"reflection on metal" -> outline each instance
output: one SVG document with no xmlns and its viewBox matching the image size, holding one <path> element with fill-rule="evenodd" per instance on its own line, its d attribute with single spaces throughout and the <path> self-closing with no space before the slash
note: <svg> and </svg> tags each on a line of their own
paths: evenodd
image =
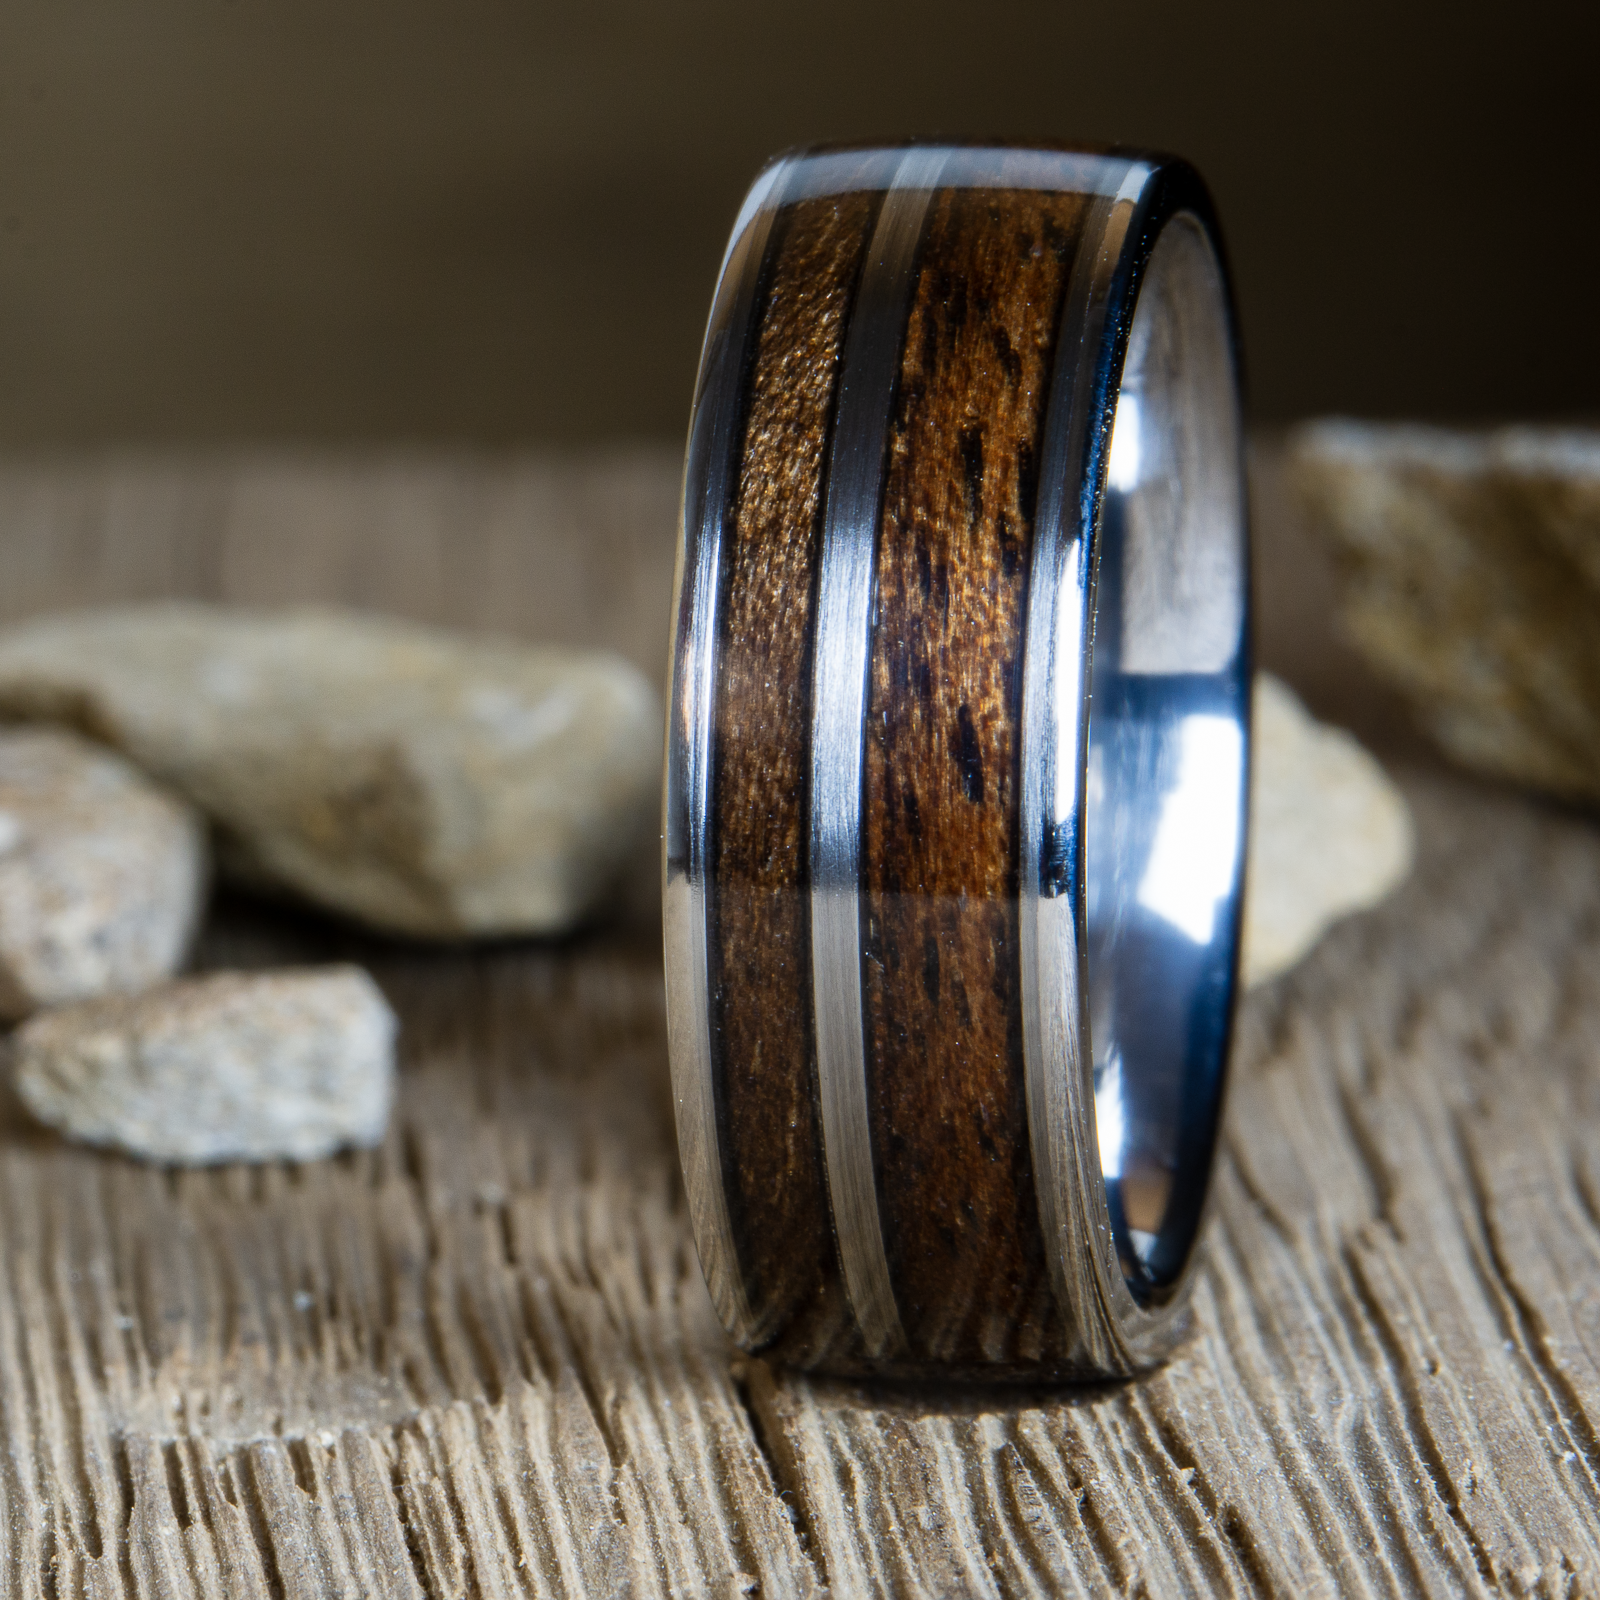
<svg viewBox="0 0 1600 1600">
<path fill-rule="evenodd" d="M 754 1348 L 765 1335 L 752 1313 L 737 1258 L 722 1177 L 712 1070 L 708 974 L 707 873 L 715 649 L 720 556 L 740 429 L 741 380 L 753 331 L 757 281 L 787 168 L 780 162 L 763 174 L 747 199 L 728 250 L 705 340 L 685 471 L 674 604 L 675 632 L 664 786 L 664 924 L 669 1042 L 679 1146 L 697 1249 L 714 1304 L 725 1325 L 740 1344 Z"/>
<path fill-rule="evenodd" d="M 1237 417 L 1230 396 L 1219 404 L 1221 386 L 1232 381 L 1220 275 L 1208 239 L 1194 219 L 1179 216 L 1163 231 L 1140 288 L 1140 309 L 1131 328 L 1114 428 L 1107 488 L 1119 501 L 1120 672 L 1127 674 L 1226 674 L 1238 654 L 1245 603 L 1242 484 L 1234 465 L 1238 457 Z"/>
<path fill-rule="evenodd" d="M 1236 718 L 1198 712 L 1180 718 L 1166 738 L 1175 758 L 1171 787 L 1149 801 L 1158 811 L 1153 840 L 1136 895 L 1138 905 L 1160 916 L 1195 945 L 1207 946 L 1215 935 L 1218 908 L 1232 888 L 1237 866 L 1244 750 L 1242 730 Z"/>
<path fill-rule="evenodd" d="M 1143 1305 L 1157 1306 L 1183 1274 L 1198 1225 L 1212 1150 L 1230 1026 L 1243 866 L 1248 742 L 1248 662 L 1245 636 L 1245 534 L 1235 381 L 1222 279 L 1210 241 L 1199 221 L 1180 211 L 1156 240 L 1139 293 L 1120 384 L 1099 521 L 1084 798 L 1085 954 L 1095 1103 L 1106 1200 L 1126 1282 Z"/>
<path fill-rule="evenodd" d="M 1125 163 L 1117 186 L 1103 181 L 1064 306 L 1040 471 L 1023 688 L 1021 918 L 1024 1060 L 1038 1205 L 1069 1357 L 1093 1370 L 1125 1370 L 1167 1343 L 1204 1189 L 1231 998 L 1231 965 L 1241 868 L 1245 761 L 1244 540 L 1235 382 L 1222 282 L 1205 229 L 1182 211 L 1165 223 L 1140 282 L 1122 370 L 1114 371 L 1107 318 L 1116 270 L 1128 259 L 1151 168 Z"/>
<path fill-rule="evenodd" d="M 1063 1357 L 1091 1370 L 1115 1371 L 1124 1365 L 1102 1310 L 1110 1286 L 1120 1278 L 1094 1148 L 1087 1052 L 1083 1048 L 1078 909 L 1081 893 L 1079 822 L 1086 661 L 1089 647 L 1090 548 L 1100 436 L 1094 424 L 1109 377 L 1103 364 L 1109 291 L 1138 195 L 1150 175 L 1145 164 L 1106 159 L 1101 177 L 1102 196 L 1089 210 L 1063 306 L 1041 452 L 1023 669 L 1019 915 L 1024 1071 L 1036 1195 L 1055 1301 L 1066 1330 Z"/>
</svg>

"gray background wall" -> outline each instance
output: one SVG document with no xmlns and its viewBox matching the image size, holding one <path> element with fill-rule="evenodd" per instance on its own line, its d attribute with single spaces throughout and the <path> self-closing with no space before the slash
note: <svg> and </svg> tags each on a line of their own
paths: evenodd
<svg viewBox="0 0 1600 1600">
<path fill-rule="evenodd" d="M 1329 409 L 1456 418 L 1597 413 L 1595 9 L 1532 4 L 1486 16 L 1414 0 L 1323 6 L 973 3 L 760 5 L 607 3 L 553 7 L 528 0 L 6 0 L 0 27 L 0 448 L 113 441 L 582 439 L 680 435 L 713 271 L 742 189 L 766 153 L 795 142 L 907 131 L 1081 136 L 1179 149 L 1200 164 L 1216 190 L 1236 258 L 1257 419 L 1271 421 Z"/>
</svg>

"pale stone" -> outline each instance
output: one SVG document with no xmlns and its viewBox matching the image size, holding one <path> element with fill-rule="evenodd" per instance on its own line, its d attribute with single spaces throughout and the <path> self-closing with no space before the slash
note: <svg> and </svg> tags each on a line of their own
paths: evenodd
<svg viewBox="0 0 1600 1600">
<path fill-rule="evenodd" d="M 13 1021 L 41 1007 L 107 993 L 135 991 L 170 976 L 183 962 L 203 908 L 207 879 L 205 821 L 183 801 L 164 791 L 117 755 L 61 728 L 0 727 L 0 1018 Z"/>
<path fill-rule="evenodd" d="M 427 937 L 551 933 L 573 926 L 606 899 L 640 837 L 654 831 L 659 804 L 661 717 L 656 694 L 638 671 L 615 656 L 464 636 L 389 619 L 325 610 L 265 613 L 174 603 L 68 614 L 0 631 L 0 713 L 85 725 L 208 812 L 223 829 L 223 870 L 277 885 L 382 929 Z"/>
<path fill-rule="evenodd" d="M 15 1088 L 34 1116 L 76 1138 L 165 1163 L 204 1164 L 227 1161 L 314 1160 L 345 1146 L 373 1146 L 384 1135 L 394 1094 L 396 1018 L 374 981 L 360 968 L 344 966 L 259 973 L 221 973 L 171 982 L 139 996 L 92 1000 L 38 1016 L 19 1029 L 13 1041 Z"/>
<path fill-rule="evenodd" d="M 1336 919 L 1379 904 L 1410 872 L 1414 854 L 1414 833 L 1408 805 L 1379 763 L 1348 732 L 1316 721 L 1286 686 L 1266 673 L 1255 681 L 1251 843 L 1248 866 L 1242 973 L 1247 987 L 1270 980 L 1298 963 Z"/>
<path fill-rule="evenodd" d="M 1405 696 L 1417 720 L 1448 755 L 1467 767 L 1591 806 L 1600 803 L 1600 432 L 1523 428 L 1471 435 L 1424 427 L 1322 422 L 1290 435 L 1288 467 L 1309 516 L 1341 561 L 1340 621 L 1363 658 Z"/>
</svg>

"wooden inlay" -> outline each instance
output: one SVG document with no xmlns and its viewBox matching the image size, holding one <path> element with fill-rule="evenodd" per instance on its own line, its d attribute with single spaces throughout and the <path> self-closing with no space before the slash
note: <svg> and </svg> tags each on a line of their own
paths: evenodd
<svg viewBox="0 0 1600 1600">
<path fill-rule="evenodd" d="M 870 663 L 863 843 L 863 965 L 869 1087 L 880 1207 L 897 1303 L 914 1359 L 973 1364 L 1036 1359 L 1054 1317 L 1031 1173 L 1022 1055 L 1017 914 L 1021 668 L 1037 457 L 1060 304 L 1086 205 L 1081 196 L 949 189 L 938 197 L 930 218 L 906 337 L 877 548 L 877 604 Z"/>
<path fill-rule="evenodd" d="M 736 516 L 725 546 L 715 733 L 711 1001 L 726 1179 L 739 1255 L 757 1322 L 786 1328 L 784 1346 L 813 1351 L 853 1332 L 838 1276 L 816 1104 L 807 876 L 806 790 L 811 716 L 812 640 L 821 505 L 839 359 L 863 252 L 881 196 L 856 193 L 787 207 L 773 251 L 751 386 Z"/>
</svg>

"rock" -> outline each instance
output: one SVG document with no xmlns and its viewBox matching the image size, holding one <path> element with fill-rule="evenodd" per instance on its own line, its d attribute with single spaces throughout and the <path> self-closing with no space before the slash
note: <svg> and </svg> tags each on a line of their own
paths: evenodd
<svg viewBox="0 0 1600 1600">
<path fill-rule="evenodd" d="M 1317 722 L 1282 683 L 1265 673 L 1257 675 L 1254 692 L 1254 763 L 1252 779 L 1252 827 L 1248 871 L 1242 973 L 1247 987 L 1264 982 L 1295 966 L 1337 918 L 1378 904 L 1410 873 L 1414 850 L 1413 828 L 1407 803 L 1377 761 L 1346 731 Z"/>
<path fill-rule="evenodd" d="M 1591 806 L 1600 804 L 1600 433 L 1523 427 L 1475 435 L 1420 427 L 1324 422 L 1298 429 L 1288 440 L 1288 469 L 1309 516 L 1344 566 L 1341 625 L 1365 660 L 1405 696 L 1416 719 L 1447 755 L 1469 768 Z"/>
<path fill-rule="evenodd" d="M 104 739 L 208 812 L 223 830 L 219 853 L 224 871 L 283 888 L 381 929 L 432 938 L 555 932 L 572 926 L 605 900 L 639 837 L 657 829 L 662 721 L 655 693 L 640 673 L 617 657 L 456 635 L 394 620 L 326 610 L 266 613 L 173 603 L 67 614 L 0 631 L 0 715 L 69 721 Z"/>
<path fill-rule="evenodd" d="M 260 973 L 222 973 L 175 981 L 135 997 L 102 998 L 43 1014 L 23 1025 L 13 1040 L 15 1089 L 37 1118 L 86 1143 L 116 1146 L 151 1160 L 176 1163 L 318 1159 L 345 1145 L 369 1146 L 382 1140 L 394 1093 L 396 1019 L 374 981 L 358 967 L 331 967 Z"/>
<path fill-rule="evenodd" d="M 202 911 L 208 875 L 205 822 L 187 804 L 162 790 L 117 755 L 58 728 L 0 728 L 0 1019 L 14 1021 L 41 1007 L 107 993 L 135 991 L 170 976 L 182 964 Z"/>
</svg>

